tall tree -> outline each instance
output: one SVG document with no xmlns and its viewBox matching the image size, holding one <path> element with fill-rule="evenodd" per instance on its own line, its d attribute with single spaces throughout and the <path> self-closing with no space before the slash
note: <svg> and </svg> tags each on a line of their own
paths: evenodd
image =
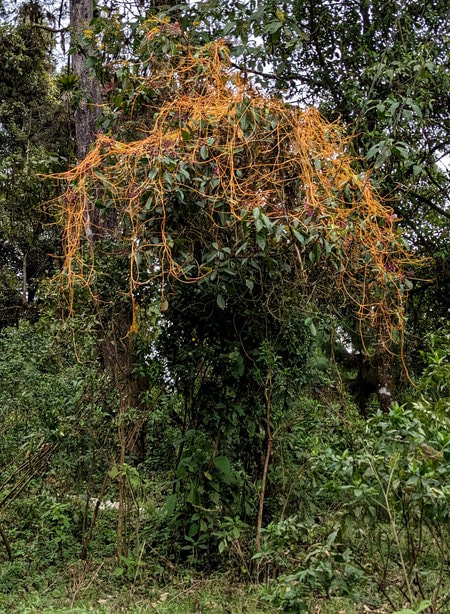
<svg viewBox="0 0 450 614">
<path fill-rule="evenodd" d="M 295 340 L 304 342 L 304 332 L 296 320 L 307 316 L 305 304 L 311 303 L 340 314 L 348 308 L 363 325 L 370 321 L 379 332 L 379 342 L 388 345 L 393 329 L 402 327 L 401 315 L 405 268 L 411 265 L 411 256 L 401 240 L 391 210 L 379 201 L 365 176 L 355 173 L 340 125 L 325 122 L 315 110 L 303 111 L 256 92 L 242 74 L 232 68 L 224 42 L 195 47 L 176 21 L 146 20 L 134 27 L 136 60 L 118 63 L 111 100 L 117 121 L 113 135 L 99 135 L 91 151 L 79 165 L 63 175 L 68 187 L 61 201 L 65 223 L 66 274 L 73 284 L 83 278 L 118 332 L 108 347 L 121 397 L 121 444 L 119 466 L 123 467 L 127 442 L 126 428 L 134 398 L 130 389 L 130 347 L 140 327 L 148 331 L 147 314 L 159 309 L 164 322 L 157 346 L 149 347 L 147 355 L 157 350 L 185 401 L 185 416 L 216 442 L 193 471 L 210 474 L 206 463 L 213 462 L 226 434 L 239 423 L 249 425 L 265 421 L 266 431 L 259 520 L 261 525 L 266 481 L 272 443 L 271 414 L 277 370 L 287 370 L 305 355 L 288 344 L 288 331 L 298 329 Z M 84 250 L 83 234 L 88 221 L 81 216 L 88 198 L 117 219 L 117 232 L 94 242 L 95 260 Z M 193 490 L 192 503 L 206 509 L 203 486 Z"/>
<path fill-rule="evenodd" d="M 45 28 L 45 17 L 34 4 L 31 11 L 26 3 L 21 8 L 17 23 L 0 25 L 0 62 L 2 66 L 0 77 L 0 251 L 2 255 L 0 274 L 0 326 L 15 323 L 22 314 L 32 315 L 36 310 L 35 296 L 40 281 L 45 275 L 54 273 L 54 261 L 51 255 L 59 253 L 59 231 L 47 215 L 45 204 L 55 193 L 52 185 L 41 175 L 60 169 L 66 165 L 71 146 L 69 117 L 63 104 L 59 102 L 59 87 L 51 60 L 52 36 Z"/>
</svg>

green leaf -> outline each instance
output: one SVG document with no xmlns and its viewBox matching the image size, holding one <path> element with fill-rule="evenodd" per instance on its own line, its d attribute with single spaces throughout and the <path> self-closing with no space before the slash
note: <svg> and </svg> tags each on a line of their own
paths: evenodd
<svg viewBox="0 0 450 614">
<path fill-rule="evenodd" d="M 382 142 L 374 144 L 369 150 L 366 155 L 367 160 L 369 160 L 372 158 L 376 155 L 377 155 L 381 148 L 384 144 L 383 140 Z"/>
<path fill-rule="evenodd" d="M 195 537 L 198 533 L 199 526 L 198 523 L 195 522 L 191 524 L 188 530 L 188 537 L 192 537 L 191 538 Z"/>
<path fill-rule="evenodd" d="M 256 238 L 257 243 L 259 247 L 262 251 L 264 251 L 266 246 L 266 238 L 262 234 L 258 234 Z"/>
<path fill-rule="evenodd" d="M 296 229 L 292 229 L 295 237 L 303 246 L 305 242 L 305 239 L 303 235 L 297 230 Z"/>
<path fill-rule="evenodd" d="M 190 141 L 192 137 L 192 133 L 189 130 L 183 129 L 182 128 L 181 133 L 183 141 Z"/>
<path fill-rule="evenodd" d="M 174 493 L 167 498 L 165 505 L 165 510 L 167 515 L 169 516 L 173 515 L 174 512 L 176 507 L 177 499 L 177 494 Z"/>
<path fill-rule="evenodd" d="M 266 33 L 273 34 L 280 30 L 283 24 L 279 21 L 274 20 L 265 26 L 264 30 Z"/>
<path fill-rule="evenodd" d="M 225 308 L 225 301 L 222 295 L 220 293 L 217 297 L 217 305 L 218 305 L 220 309 L 224 310 Z"/>
<path fill-rule="evenodd" d="M 231 21 L 224 27 L 223 31 L 223 35 L 227 35 L 228 34 L 236 29 L 236 24 L 232 21 Z"/>
<path fill-rule="evenodd" d="M 108 473 L 108 476 L 112 479 L 114 479 L 119 475 L 120 471 L 117 465 L 114 465 L 110 470 Z"/>
<path fill-rule="evenodd" d="M 272 227 L 272 223 L 268 217 L 263 213 L 261 215 L 262 222 L 263 221 L 266 228 L 270 230 Z"/>
<path fill-rule="evenodd" d="M 227 475 L 231 476 L 232 475 L 232 471 L 229 459 L 225 456 L 218 456 L 213 461 L 214 465 L 223 475 Z"/>
<path fill-rule="evenodd" d="M 263 228 L 263 222 L 262 220 L 258 218 L 255 222 L 256 231 L 259 233 Z"/>
<path fill-rule="evenodd" d="M 165 171 L 163 175 L 163 177 L 170 187 L 171 186 L 173 185 L 173 177 L 171 173 L 167 171 Z"/>
<path fill-rule="evenodd" d="M 416 609 L 416 612 L 419 613 L 431 606 L 432 602 L 429 600 L 422 600 L 418 605 Z"/>
<path fill-rule="evenodd" d="M 98 63 L 98 59 L 94 56 L 88 56 L 86 60 L 86 67 L 88 68 L 92 68 Z"/>
<path fill-rule="evenodd" d="M 110 183 L 106 176 L 97 169 L 95 169 L 94 172 L 95 176 L 102 181 L 102 183 L 108 184 Z"/>
<path fill-rule="evenodd" d="M 239 246 L 239 247 L 236 251 L 235 255 L 237 256 L 243 251 L 246 249 L 248 244 L 247 241 L 245 242 Z"/>
</svg>

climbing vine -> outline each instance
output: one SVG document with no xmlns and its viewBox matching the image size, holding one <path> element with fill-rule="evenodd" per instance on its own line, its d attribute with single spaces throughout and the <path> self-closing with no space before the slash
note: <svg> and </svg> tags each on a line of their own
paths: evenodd
<svg viewBox="0 0 450 614">
<path fill-rule="evenodd" d="M 177 23 L 151 20 L 140 25 L 139 62 L 123 61 L 114 69 L 133 83 L 133 94 L 120 114 L 114 134 L 98 134 L 90 153 L 75 167 L 55 177 L 66 182 L 68 187 L 59 202 L 64 222 L 64 279 L 71 293 L 77 280 L 91 287 L 95 272 L 95 250 L 105 237 L 118 239 L 125 244 L 129 259 L 129 293 L 134 315 L 131 330 L 136 329 L 136 298 L 154 279 L 161 278 L 162 309 L 166 304 L 165 291 L 167 279 L 193 283 L 217 277 L 217 256 L 225 245 L 230 263 L 228 275 L 235 275 L 234 265 L 253 255 L 273 258 L 295 273 L 296 282 L 308 296 L 352 307 L 360 323 L 366 321 L 382 332 L 386 345 L 404 325 L 404 302 L 419 259 L 410 251 L 398 229 L 396 215 L 371 186 L 369 174 L 355 173 L 347 139 L 339 123 L 327 123 L 314 108 L 301 109 L 258 91 L 245 75 L 231 67 L 226 40 L 198 47 L 192 45 Z M 106 214 L 97 218 L 95 229 L 87 212 L 92 205 Z M 86 234 L 98 236 L 96 242 L 83 241 Z M 226 297 L 219 295 L 219 307 L 226 308 Z M 118 136 L 132 133 L 134 138 L 123 139 Z"/>
</svg>

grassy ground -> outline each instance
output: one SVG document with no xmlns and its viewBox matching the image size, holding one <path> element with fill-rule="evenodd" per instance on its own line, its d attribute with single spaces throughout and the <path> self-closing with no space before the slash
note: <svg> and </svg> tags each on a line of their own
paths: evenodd
<svg viewBox="0 0 450 614">
<path fill-rule="evenodd" d="M 171 583 L 163 587 L 140 581 L 126 583 L 111 576 L 103 565 L 76 565 L 57 572 L 49 569 L 43 577 L 22 577 L 6 590 L 0 583 L 0 613 L 38 614 L 62 614 L 66 613 L 81 614 L 93 612 L 101 614 L 123 613 L 138 614 L 146 613 L 165 614 L 262 614 L 279 611 L 265 602 L 260 587 L 253 584 L 243 584 L 235 581 L 231 576 L 224 574 L 213 577 L 191 576 L 173 579 Z M 356 614 L 360 612 L 377 612 L 366 607 L 357 609 L 349 600 L 336 599 L 324 601 L 311 601 L 310 614 Z"/>
</svg>

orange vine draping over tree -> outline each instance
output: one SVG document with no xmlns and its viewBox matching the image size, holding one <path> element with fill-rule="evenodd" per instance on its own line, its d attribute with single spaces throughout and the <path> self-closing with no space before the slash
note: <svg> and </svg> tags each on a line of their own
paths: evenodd
<svg viewBox="0 0 450 614">
<path fill-rule="evenodd" d="M 230 67 L 226 40 L 202 47 L 193 47 L 175 22 L 144 22 L 139 63 L 125 62 L 121 67 L 135 83 L 127 118 L 120 118 L 118 131 L 134 135 L 126 140 L 100 133 L 86 158 L 60 177 L 68 183 L 61 203 L 64 216 L 65 277 L 71 289 L 77 279 L 90 285 L 94 271 L 95 244 L 83 241 L 88 221 L 85 212 L 93 204 L 113 213 L 114 226 L 100 222 L 96 230 L 99 240 L 113 237 L 127 243 L 130 263 L 129 291 L 134 307 L 136 293 L 156 277 L 167 279 L 195 282 L 214 277 L 214 253 L 211 246 L 220 252 L 227 237 L 234 242 L 227 247 L 230 260 L 246 255 L 250 235 L 254 254 L 282 253 L 296 270 L 299 283 L 307 290 L 312 278 L 322 280 L 319 294 L 322 298 L 339 296 L 340 305 L 352 305 L 361 323 L 365 319 L 382 331 L 386 344 L 403 325 L 403 304 L 410 282 L 411 268 L 419 263 L 400 235 L 392 209 L 380 200 L 366 174 L 356 174 L 341 125 L 326 122 L 315 109 L 303 110 L 255 90 L 244 75 Z"/>
</svg>

